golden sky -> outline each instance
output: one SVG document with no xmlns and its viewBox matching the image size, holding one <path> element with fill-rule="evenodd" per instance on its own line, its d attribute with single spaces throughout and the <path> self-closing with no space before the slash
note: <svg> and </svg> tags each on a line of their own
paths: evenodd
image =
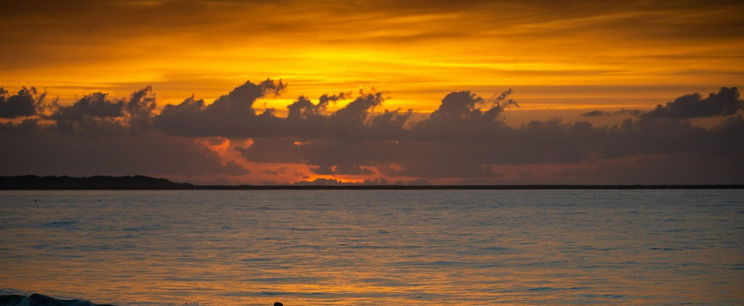
<svg viewBox="0 0 744 306">
<path fill-rule="evenodd" d="M 312 1 L 162 1 L 156 0 L 86 1 L 2 1 L 1 13 L 0 82 L 5 87 L 38 86 L 67 102 L 95 90 L 122 96 L 150 84 L 158 92 L 160 103 L 177 103 L 192 94 L 210 101 L 246 80 L 281 79 L 291 85 L 281 97 L 261 103 L 282 109 L 300 94 L 315 98 L 322 94 L 374 88 L 390 93 L 386 107 L 433 111 L 444 94 L 456 90 L 472 90 L 487 97 L 512 87 L 523 109 L 550 108 L 650 107 L 682 94 L 744 84 L 744 20 L 741 13 L 744 6 L 736 1 Z"/>
</svg>

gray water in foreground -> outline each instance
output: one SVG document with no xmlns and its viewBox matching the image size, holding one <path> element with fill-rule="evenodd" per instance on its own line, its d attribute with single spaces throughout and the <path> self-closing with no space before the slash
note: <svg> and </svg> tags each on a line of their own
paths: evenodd
<svg viewBox="0 0 744 306">
<path fill-rule="evenodd" d="M 646 190 L 329 191 L 0 191 L 0 288 L 36 292 L 63 298 L 85 298 L 99 303 L 134 304 L 268 305 L 279 300 L 286 305 L 321 304 L 379 304 L 602 303 L 689 303 L 744 304 L 744 190 Z"/>
</svg>

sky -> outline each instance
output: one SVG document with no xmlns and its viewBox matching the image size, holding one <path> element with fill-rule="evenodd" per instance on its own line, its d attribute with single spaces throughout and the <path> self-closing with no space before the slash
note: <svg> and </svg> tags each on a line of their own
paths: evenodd
<svg viewBox="0 0 744 306">
<path fill-rule="evenodd" d="M 290 1 L 207 0 L 203 1 L 75 0 L 68 1 L 0 0 L 0 87 L 4 88 L 0 100 L 0 175 L 148 175 L 204 184 L 362 183 L 367 184 L 711 184 L 744 183 L 744 106 L 738 90 L 744 83 L 744 5 L 737 1 Z"/>
</svg>

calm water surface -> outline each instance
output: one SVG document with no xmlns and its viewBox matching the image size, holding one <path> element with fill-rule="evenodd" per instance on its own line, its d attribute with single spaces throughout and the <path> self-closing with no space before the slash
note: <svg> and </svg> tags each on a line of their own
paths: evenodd
<svg viewBox="0 0 744 306">
<path fill-rule="evenodd" d="M 97 302 L 124 304 L 269 304 L 279 300 L 288 305 L 344 303 L 359 304 L 620 303 L 691 303 L 744 304 L 744 190 L 571 190 L 533 191 L 0 191 L 0 288 L 30 291 L 61 297 L 81 297 Z"/>
</svg>

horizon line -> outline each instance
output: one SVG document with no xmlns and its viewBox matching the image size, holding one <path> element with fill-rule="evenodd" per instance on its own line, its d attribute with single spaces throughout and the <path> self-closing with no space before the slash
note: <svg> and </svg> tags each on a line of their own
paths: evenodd
<svg viewBox="0 0 744 306">
<path fill-rule="evenodd" d="M 174 182 L 168 179 L 141 175 L 123 176 L 112 176 L 100 175 L 84 177 L 23 175 L 19 176 L 0 176 L 0 190 L 572 190 L 602 190 L 659 189 L 744 189 L 744 184 L 412 184 L 408 185 L 404 184 L 324 183 L 315 183 L 311 181 L 288 184 L 201 184 Z"/>
</svg>

